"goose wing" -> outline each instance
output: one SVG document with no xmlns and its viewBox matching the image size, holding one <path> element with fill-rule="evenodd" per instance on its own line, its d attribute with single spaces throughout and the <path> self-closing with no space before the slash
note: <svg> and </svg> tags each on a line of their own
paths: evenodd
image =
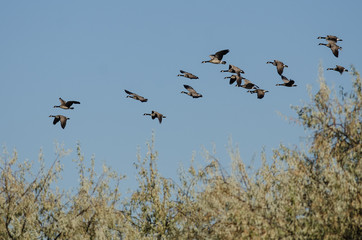
<svg viewBox="0 0 362 240">
<path fill-rule="evenodd" d="M 162 122 L 163 115 L 159 113 L 157 113 L 157 117 L 159 121 L 159 123 L 163 123 Z"/>
<path fill-rule="evenodd" d="M 227 48 L 226 50 L 222 50 L 215 53 L 215 55 L 214 55 L 217 59 L 222 60 L 223 56 L 227 54 L 229 51 Z"/>
<path fill-rule="evenodd" d="M 230 79 L 229 84 L 232 85 L 236 80 L 236 79 L 235 75 L 231 76 Z"/>
<path fill-rule="evenodd" d="M 67 119 L 66 117 L 61 115 L 60 118 L 61 127 L 64 129 L 66 125 Z"/>
<path fill-rule="evenodd" d="M 196 94 L 197 93 L 192 87 L 188 85 L 184 85 L 185 89 L 189 91 L 191 93 L 195 93 Z"/>
<path fill-rule="evenodd" d="M 61 104 L 61 105 L 65 105 L 66 104 L 66 100 L 65 102 L 62 98 L 59 98 L 59 100 Z"/>
<path fill-rule="evenodd" d="M 277 70 L 278 74 L 281 75 L 282 75 L 284 67 L 283 64 L 284 66 L 283 62 L 278 61 L 276 62 Z"/>
<path fill-rule="evenodd" d="M 339 53 L 338 49 L 339 51 L 339 46 L 333 43 L 332 45 L 331 43 L 331 49 L 335 57 L 338 57 Z"/>
<path fill-rule="evenodd" d="M 281 77 L 284 83 L 289 83 L 290 80 L 288 79 L 283 75 L 281 75 Z"/>
<path fill-rule="evenodd" d="M 65 105 L 68 107 L 72 106 L 74 104 L 80 104 L 80 102 L 78 101 L 67 101 Z"/>
<path fill-rule="evenodd" d="M 59 115 L 58 115 L 54 117 L 53 124 L 55 125 L 58 121 L 59 123 L 60 118 Z"/>
<path fill-rule="evenodd" d="M 131 95 L 135 94 L 125 89 L 124 91 L 128 94 Z"/>
</svg>

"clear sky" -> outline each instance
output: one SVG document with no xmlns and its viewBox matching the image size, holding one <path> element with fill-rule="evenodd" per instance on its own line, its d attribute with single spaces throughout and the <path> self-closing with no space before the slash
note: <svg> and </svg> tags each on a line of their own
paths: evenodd
<svg viewBox="0 0 362 240">
<path fill-rule="evenodd" d="M 260 152 L 264 146 L 269 157 L 281 142 L 289 146 L 300 146 L 307 136 L 302 127 L 284 120 L 277 112 L 295 119 L 297 114 L 289 107 L 308 100 L 307 85 L 317 89 L 318 66 L 321 62 L 324 68 L 340 65 L 348 67 L 353 64 L 358 70 L 362 69 L 362 33 L 360 25 L 362 1 L 160 1 L 0 1 L 0 96 L 1 106 L 0 143 L 10 151 L 16 147 L 20 160 L 28 159 L 36 161 L 40 148 L 44 150 L 46 163 L 54 161 L 55 142 L 64 143 L 65 147 L 75 150 L 76 144 L 80 143 L 88 163 L 94 153 L 99 173 L 103 162 L 128 177 L 129 186 L 135 185 L 133 163 L 136 161 L 137 148 L 146 153 L 146 141 L 150 140 L 153 130 L 156 137 L 156 147 L 160 155 L 158 164 L 162 174 L 176 179 L 179 165 L 189 166 L 191 157 L 195 152 L 197 162 L 203 164 L 202 151 L 203 147 L 211 151 L 216 145 L 216 156 L 227 169 L 230 165 L 227 149 L 229 136 L 239 146 L 242 158 L 248 163 L 258 165 Z M 270 92 L 261 100 L 250 94 L 245 89 L 230 86 L 224 77 L 232 74 L 222 72 L 228 65 L 201 64 L 211 54 L 223 49 L 231 49 L 223 60 L 244 70 L 246 78 Z M 265 63 L 276 59 L 281 60 L 290 67 L 284 70 L 284 75 L 296 81 L 297 88 L 275 87 L 281 81 L 274 66 Z M 338 59 L 334 57 L 330 49 L 318 45 L 317 36 L 336 35 L 344 40 L 338 44 L 343 47 Z M 63 159 L 65 186 L 72 186 L 77 177 L 72 160 L 76 155 L 74 150 L 69 157 Z M 329 71 L 324 73 L 328 83 L 350 89 L 351 75 Z M 82 103 L 73 110 L 54 109 L 59 97 L 68 100 L 76 100 Z M 53 126 L 51 115 L 62 114 L 70 118 L 64 131 L 59 125 Z M 179 92 L 184 91 L 183 84 L 188 84 L 202 94 L 204 98 L 194 99 Z M 146 104 L 126 97 L 125 88 L 150 99 Z M 167 116 L 161 124 L 142 114 L 155 110 Z M 200 78 L 196 80 L 177 77 L 180 69 L 193 73 Z"/>
</svg>

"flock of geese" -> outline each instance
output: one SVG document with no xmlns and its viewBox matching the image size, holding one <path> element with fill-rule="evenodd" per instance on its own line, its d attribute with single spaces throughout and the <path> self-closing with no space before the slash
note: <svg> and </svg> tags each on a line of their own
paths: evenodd
<svg viewBox="0 0 362 240">
<path fill-rule="evenodd" d="M 229 80 L 230 86 L 236 82 L 235 86 L 247 89 L 251 94 L 256 93 L 258 99 L 262 99 L 267 91 L 258 87 L 258 86 L 242 76 L 240 75 L 246 73 L 241 69 L 233 65 L 229 64 L 229 68 L 226 70 L 221 70 L 221 72 L 227 72 L 235 74 L 224 78 Z M 268 61 L 267 64 L 271 64 L 275 66 L 283 82 L 275 86 L 296 87 L 294 80 L 286 78 L 283 74 L 284 69 L 289 67 L 281 61 L 277 60 L 272 61 Z M 319 45 L 323 45 L 330 48 L 336 58 L 339 54 L 339 50 L 342 50 L 342 47 L 338 46 L 337 42 L 343 40 L 333 35 L 328 35 L 325 37 L 319 37 L 316 39 L 324 39 L 329 43 L 319 43 Z M 226 49 L 217 52 L 209 56 L 210 60 L 206 61 L 202 61 L 202 63 L 225 64 L 227 63 L 221 59 L 230 51 Z M 73 104 L 80 104 L 80 101 L 66 101 L 59 97 L 60 105 L 53 107 L 56 108 L 60 108 L 65 110 L 74 109 Z M 64 129 L 69 118 L 63 115 L 49 115 L 54 118 L 53 123 L 54 125 L 60 122 L 61 127 Z M 187 91 L 180 91 L 183 93 L 194 98 L 199 98 L 204 97 L 190 86 L 185 84 L 184 87 Z M 124 90 L 127 95 L 126 98 L 131 98 L 143 102 L 147 102 L 148 99 L 130 91 Z M 144 113 L 145 116 L 151 116 L 152 119 L 158 119 L 160 124 L 162 123 L 162 119 L 167 117 L 164 115 L 154 110 L 149 113 Z M 180 72 L 177 76 L 184 77 L 190 79 L 199 79 L 196 75 L 182 70 Z M 341 74 L 344 72 L 348 72 L 348 70 L 341 66 L 337 65 L 333 68 L 327 68 L 327 70 L 333 70 L 338 72 Z"/>
</svg>

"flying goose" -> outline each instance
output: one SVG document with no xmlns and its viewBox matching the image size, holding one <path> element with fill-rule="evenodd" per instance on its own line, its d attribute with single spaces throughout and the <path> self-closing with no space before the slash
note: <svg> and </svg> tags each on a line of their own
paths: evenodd
<svg viewBox="0 0 362 240">
<path fill-rule="evenodd" d="M 328 44 L 323 43 L 319 43 L 319 45 L 323 45 L 331 49 L 331 50 L 334 55 L 334 56 L 338 58 L 339 52 L 338 50 L 340 50 L 338 49 L 342 50 L 342 47 L 338 46 L 337 44 L 333 42 L 329 42 Z"/>
<path fill-rule="evenodd" d="M 191 79 L 197 79 L 199 78 L 191 73 L 186 72 L 186 71 L 181 70 L 179 71 L 183 74 L 179 74 L 176 76 L 181 76 Z"/>
<path fill-rule="evenodd" d="M 283 75 L 281 75 L 281 77 L 284 83 L 282 84 L 276 84 L 276 86 L 282 86 L 291 87 L 295 87 L 298 86 L 294 84 L 295 82 L 296 81 L 287 78 Z"/>
<path fill-rule="evenodd" d="M 217 52 L 213 55 L 209 55 L 210 58 L 212 58 L 208 61 L 202 61 L 202 63 L 206 63 L 209 62 L 215 64 L 226 64 L 226 62 L 224 61 L 222 61 L 223 56 L 227 54 L 229 51 L 227 48 L 226 50 L 222 50 Z"/>
<path fill-rule="evenodd" d="M 229 84 L 231 85 L 232 84 L 236 81 L 237 85 L 236 83 L 236 86 L 240 87 L 243 79 L 245 79 L 245 78 L 240 76 L 240 74 L 236 74 L 238 75 L 233 75 L 229 77 L 225 77 L 224 79 L 226 79 L 230 78 Z"/>
<path fill-rule="evenodd" d="M 269 61 L 268 60 L 267 64 L 272 64 L 277 67 L 277 71 L 279 75 L 282 75 L 284 68 L 285 67 L 289 67 L 282 62 L 278 60 L 274 60 L 273 62 Z"/>
<path fill-rule="evenodd" d="M 125 89 L 124 91 L 128 94 L 126 97 L 126 98 L 130 98 L 141 101 L 142 102 L 146 102 L 149 100 L 137 94 L 131 92 Z"/>
<path fill-rule="evenodd" d="M 62 115 L 58 115 L 54 116 L 55 115 L 51 115 L 48 117 L 54 117 L 53 123 L 54 125 L 60 121 L 61 127 L 64 129 L 66 125 L 67 120 L 71 119 Z"/>
<path fill-rule="evenodd" d="M 54 108 L 70 109 L 74 109 L 74 107 L 70 107 L 74 104 L 80 104 L 80 102 L 76 101 L 65 101 L 61 98 L 59 98 L 61 104 L 58 106 L 54 106 Z"/>
<path fill-rule="evenodd" d="M 196 92 L 191 86 L 187 85 L 183 85 L 188 92 L 182 91 L 180 92 L 186 94 L 194 98 L 199 98 L 203 96 L 201 94 Z"/>
<path fill-rule="evenodd" d="M 328 35 L 325 37 L 320 36 L 316 39 L 324 39 L 328 41 L 328 42 L 332 42 L 337 43 L 337 41 L 344 41 L 336 36 L 330 35 Z"/>
<path fill-rule="evenodd" d="M 327 70 L 331 70 L 338 71 L 341 75 L 343 72 L 347 72 L 349 71 L 342 66 L 338 65 L 337 64 L 335 68 L 327 68 Z"/>
<path fill-rule="evenodd" d="M 252 93 L 250 94 L 257 93 L 257 97 L 258 99 L 262 99 L 263 98 L 265 93 L 268 92 L 269 92 L 269 91 L 261 89 L 257 89 L 253 90 L 249 90 L 248 92 Z"/>
<path fill-rule="evenodd" d="M 227 70 L 221 70 L 221 72 L 226 72 L 235 73 L 239 74 L 242 73 L 244 74 L 245 72 L 239 68 L 233 65 L 229 64 L 229 69 Z"/>
<path fill-rule="evenodd" d="M 160 124 L 162 123 L 162 119 L 167 117 L 162 114 L 155 111 L 152 111 L 150 115 L 150 113 L 144 113 L 144 115 L 152 116 L 150 117 L 153 119 L 158 118 Z"/>
<path fill-rule="evenodd" d="M 244 84 L 239 86 L 240 87 L 242 87 L 246 89 L 255 89 L 259 88 L 258 86 L 251 82 L 247 79 L 244 78 Z"/>
</svg>

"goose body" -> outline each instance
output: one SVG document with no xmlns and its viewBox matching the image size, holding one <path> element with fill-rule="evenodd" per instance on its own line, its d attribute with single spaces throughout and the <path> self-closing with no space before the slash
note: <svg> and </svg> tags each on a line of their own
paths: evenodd
<svg viewBox="0 0 362 240">
<path fill-rule="evenodd" d="M 59 98 L 60 104 L 61 105 L 55 106 L 54 107 L 54 108 L 58 108 L 67 109 L 65 110 L 70 109 L 74 109 L 74 107 L 70 107 L 74 104 L 80 104 L 80 102 L 78 101 L 66 101 L 61 98 Z"/>
<path fill-rule="evenodd" d="M 277 67 L 277 71 L 279 75 L 282 75 L 283 71 L 285 67 L 289 67 L 282 62 L 278 60 L 274 60 L 273 62 L 269 61 L 268 60 L 267 64 L 271 64 Z"/>
<path fill-rule="evenodd" d="M 245 72 L 239 68 L 233 65 L 229 64 L 229 69 L 227 70 L 221 70 L 221 72 L 227 72 L 239 74 L 242 73 L 244 74 Z"/>
<path fill-rule="evenodd" d="M 71 119 L 67 117 L 62 115 L 51 115 L 48 117 L 54 117 L 53 124 L 54 125 L 60 121 L 60 124 L 63 129 L 65 128 L 67 120 Z"/>
<path fill-rule="evenodd" d="M 246 89 L 255 89 L 259 88 L 259 87 L 247 79 L 244 79 L 244 84 L 239 86 L 240 87 L 242 87 Z"/>
<path fill-rule="evenodd" d="M 319 43 L 319 45 L 323 45 L 331 49 L 331 50 L 334 55 L 334 56 L 338 58 L 339 52 L 339 50 L 342 50 L 342 47 L 338 46 L 337 44 L 333 42 L 329 42 L 328 44 L 323 43 Z"/>
<path fill-rule="evenodd" d="M 226 62 L 224 61 L 222 61 L 223 56 L 227 54 L 230 51 L 227 49 L 225 50 L 223 50 L 219 51 L 212 55 L 209 55 L 210 59 L 211 60 L 206 61 L 202 61 L 202 63 L 207 63 L 207 62 L 215 64 L 226 64 Z"/>
<path fill-rule="evenodd" d="M 243 79 L 245 79 L 239 75 L 241 74 L 236 74 L 238 75 L 233 75 L 229 77 L 225 77 L 224 79 L 228 79 L 228 78 L 230 79 L 229 83 L 230 85 L 234 83 L 235 82 L 237 83 L 236 86 L 240 87 Z"/>
<path fill-rule="evenodd" d="M 124 90 L 128 95 L 127 94 L 126 98 L 130 98 L 141 101 L 142 102 L 146 102 L 149 100 L 139 95 L 129 91 L 128 90 Z"/>
<path fill-rule="evenodd" d="M 341 75 L 343 72 L 347 72 L 349 71 L 342 66 L 338 65 L 337 64 L 335 68 L 327 68 L 327 70 L 333 70 L 339 72 Z"/>
<path fill-rule="evenodd" d="M 197 79 L 199 78 L 195 75 L 191 73 L 186 72 L 186 71 L 181 70 L 179 71 L 183 74 L 179 74 L 176 76 L 181 76 L 191 79 Z"/>
<path fill-rule="evenodd" d="M 160 124 L 162 123 L 162 119 L 167 117 L 162 114 L 155 111 L 150 112 L 152 113 L 144 113 L 144 115 L 152 116 L 150 117 L 153 119 L 157 118 L 158 119 Z"/>
<path fill-rule="evenodd" d="M 257 93 L 257 97 L 258 99 L 262 99 L 267 91 L 268 93 L 269 91 L 262 89 L 256 89 L 254 90 L 249 90 L 248 92 L 252 93 L 250 94 Z"/>
<path fill-rule="evenodd" d="M 281 77 L 284 83 L 282 84 L 276 84 L 276 86 L 282 86 L 291 87 L 295 87 L 298 85 L 293 84 L 296 82 L 293 80 L 289 79 L 282 75 L 281 76 Z"/>
<path fill-rule="evenodd" d="M 332 42 L 337 43 L 337 41 L 344 41 L 336 36 L 330 35 L 328 35 L 325 37 L 320 36 L 316 39 L 324 39 L 328 41 L 328 42 Z"/>
<path fill-rule="evenodd" d="M 188 85 L 184 85 L 184 87 L 187 91 L 188 89 L 188 92 L 182 91 L 180 92 L 186 94 L 194 98 L 198 98 L 202 97 L 202 94 L 196 92 L 192 87 Z"/>
</svg>

